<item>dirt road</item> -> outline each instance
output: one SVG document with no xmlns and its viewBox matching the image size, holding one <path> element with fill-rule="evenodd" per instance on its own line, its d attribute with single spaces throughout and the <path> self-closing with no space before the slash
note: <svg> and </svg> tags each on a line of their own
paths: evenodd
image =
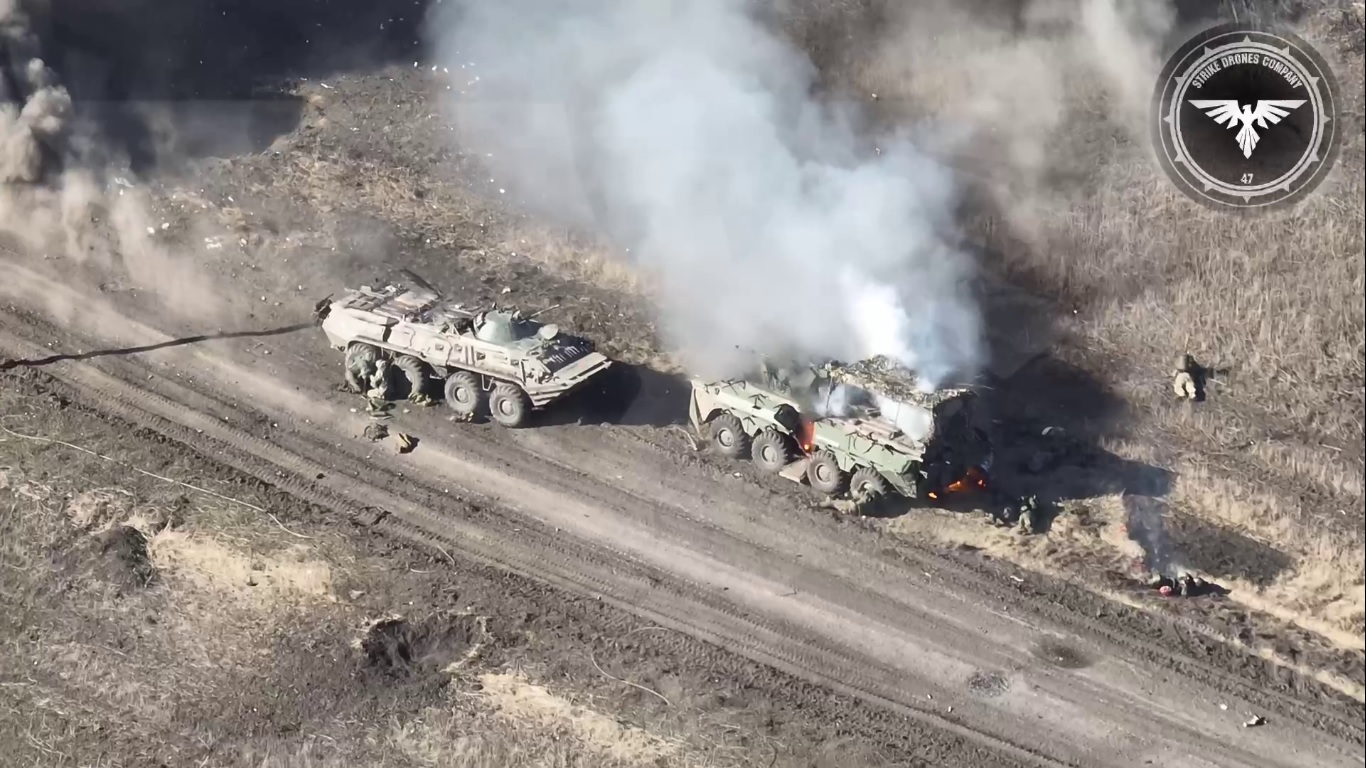
<svg viewBox="0 0 1366 768">
<path fill-rule="evenodd" d="M 888 549 L 874 533 L 839 523 L 783 489 L 770 489 L 675 452 L 658 428 L 563 424 L 513 432 L 449 422 L 444 411 L 414 408 L 399 415 L 395 427 L 421 439 L 411 455 L 357 439 L 367 420 L 354 399 L 334 392 L 340 362 L 315 331 L 231 340 L 50 363 L 44 369 L 121 417 L 149 426 L 294 493 L 387 531 L 411 537 L 603 600 L 776 667 L 885 705 L 928 740 L 944 744 L 944 764 L 1245 766 L 1360 765 L 1363 734 L 1358 708 L 1305 681 L 1276 681 L 1274 671 L 1224 648 L 1191 653 L 1199 641 L 1119 615 L 1097 599 L 1061 599 L 993 567 Z M 174 338 L 121 313 L 85 303 L 83 340 L 7 312 L 0 343 L 4 357 L 35 360 L 65 349 L 153 345 Z M 14 295 L 57 296 L 67 289 L 15 265 L 5 287 Z M 1241 727 L 1253 713 L 1268 718 L 1264 727 Z"/>
</svg>

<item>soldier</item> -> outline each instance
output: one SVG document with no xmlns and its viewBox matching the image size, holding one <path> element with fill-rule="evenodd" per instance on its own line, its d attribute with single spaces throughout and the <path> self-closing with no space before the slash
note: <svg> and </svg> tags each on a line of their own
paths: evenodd
<svg viewBox="0 0 1366 768">
<path fill-rule="evenodd" d="M 1173 373 L 1173 389 L 1176 395 L 1184 399 L 1197 400 L 1201 399 L 1199 384 L 1197 377 L 1199 366 L 1190 354 L 1186 354 L 1177 360 L 1177 366 Z"/>
<path fill-rule="evenodd" d="M 388 361 L 383 358 L 376 360 L 375 369 L 369 379 L 370 389 L 367 393 L 367 397 L 374 401 L 382 401 L 387 400 L 388 390 Z"/>
<path fill-rule="evenodd" d="M 1037 531 L 1038 517 L 1038 508 L 1036 496 L 1031 495 L 1025 499 L 1020 508 L 1020 513 L 1018 521 L 1018 525 L 1021 532 L 1027 534 L 1032 534 Z"/>
</svg>

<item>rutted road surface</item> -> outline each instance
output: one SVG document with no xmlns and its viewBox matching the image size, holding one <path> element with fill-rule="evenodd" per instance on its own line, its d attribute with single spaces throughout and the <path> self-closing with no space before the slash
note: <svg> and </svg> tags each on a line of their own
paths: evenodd
<svg viewBox="0 0 1366 768">
<path fill-rule="evenodd" d="M 449 422 L 445 409 L 414 409 L 397 417 L 396 428 L 421 439 L 411 455 L 357 439 L 368 418 L 353 411 L 358 399 L 335 392 L 340 363 L 317 332 L 305 332 L 247 341 L 222 341 L 49 364 L 44 370 L 88 395 L 92 403 L 167 434 L 287 490 L 379 527 L 602 599 L 766 663 L 886 706 L 905 717 L 907 727 L 948 745 L 945 765 L 1226 766 L 1342 766 L 1364 764 L 1360 713 L 1307 687 L 1281 692 L 1071 613 L 988 571 L 976 571 L 931 555 L 886 553 L 872 533 L 846 530 L 792 499 L 677 456 L 625 427 L 558 426 L 512 431 Z M 85 310 L 85 341 L 12 313 L 2 316 L 0 356 L 31 360 L 75 347 L 152 345 L 172 337 L 99 307 Z M 7 279 L 15 295 L 58 295 L 66 290 L 16 266 Z M 1081 663 L 1056 664 L 1036 648 L 1064 648 Z M 1240 727 L 1250 712 L 1268 717 L 1263 728 Z M 88 305 L 72 294 L 68 306 Z"/>
</svg>

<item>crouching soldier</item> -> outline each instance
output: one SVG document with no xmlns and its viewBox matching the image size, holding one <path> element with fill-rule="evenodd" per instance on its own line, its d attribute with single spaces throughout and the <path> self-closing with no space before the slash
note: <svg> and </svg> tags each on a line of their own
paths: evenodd
<svg viewBox="0 0 1366 768">
<path fill-rule="evenodd" d="M 1199 383 L 1197 377 L 1199 370 L 1199 366 L 1190 354 L 1186 354 L 1178 359 L 1176 369 L 1172 372 L 1173 378 L 1173 391 L 1178 397 L 1194 401 L 1201 399 Z"/>
</svg>

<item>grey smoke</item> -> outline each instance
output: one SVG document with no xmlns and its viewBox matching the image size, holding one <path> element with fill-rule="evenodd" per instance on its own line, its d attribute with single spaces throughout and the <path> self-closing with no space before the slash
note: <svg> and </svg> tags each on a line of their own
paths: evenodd
<svg viewBox="0 0 1366 768">
<path fill-rule="evenodd" d="M 1126 515 L 1126 530 L 1129 538 L 1139 546 L 1143 553 L 1143 566 L 1150 572 L 1165 575 L 1175 575 L 1177 571 L 1182 571 L 1178 563 L 1178 554 L 1167 530 L 1164 517 L 1168 507 L 1164 500 L 1155 497 L 1125 494 L 1122 499 Z"/>
<path fill-rule="evenodd" d="M 811 96 L 815 73 L 807 58 L 750 14 L 741 0 L 642 3 L 629 0 L 512 0 L 496 3 L 467 1 L 442 3 L 429 28 L 439 65 L 451 72 L 450 113 L 464 147 L 479 153 L 503 185 L 554 217 L 607 230 L 657 280 L 665 338 L 698 372 L 733 373 L 750 362 L 747 349 L 794 357 L 857 359 L 883 353 L 916 369 L 926 384 L 974 373 L 981 357 L 980 316 L 966 284 L 973 266 L 958 248 L 952 218 L 955 190 L 950 174 L 916 150 L 904 135 L 883 137 L 876 152 L 858 137 L 857 114 L 847 107 L 820 103 Z"/>
<path fill-rule="evenodd" d="M 0 238 L 7 249 L 6 259 L 29 260 L 68 283 L 106 281 L 127 285 L 156 297 L 166 309 L 199 322 L 224 311 L 223 292 L 198 265 L 158 239 L 156 200 L 146 187 L 125 188 L 110 182 L 116 154 L 100 144 L 95 126 L 76 120 L 71 97 L 54 72 L 38 56 L 39 46 L 29 18 L 17 0 L 0 0 Z M 82 308 L 63 303 L 56 296 L 44 296 L 49 311 L 64 322 L 83 315 Z M 0 280 L 0 295 L 12 287 Z"/>
<path fill-rule="evenodd" d="M 34 183 L 41 180 L 67 130 L 72 106 L 69 94 L 57 81 L 55 76 L 37 56 L 37 42 L 28 27 L 28 19 L 15 0 L 0 0 L 0 183 Z"/>
</svg>

